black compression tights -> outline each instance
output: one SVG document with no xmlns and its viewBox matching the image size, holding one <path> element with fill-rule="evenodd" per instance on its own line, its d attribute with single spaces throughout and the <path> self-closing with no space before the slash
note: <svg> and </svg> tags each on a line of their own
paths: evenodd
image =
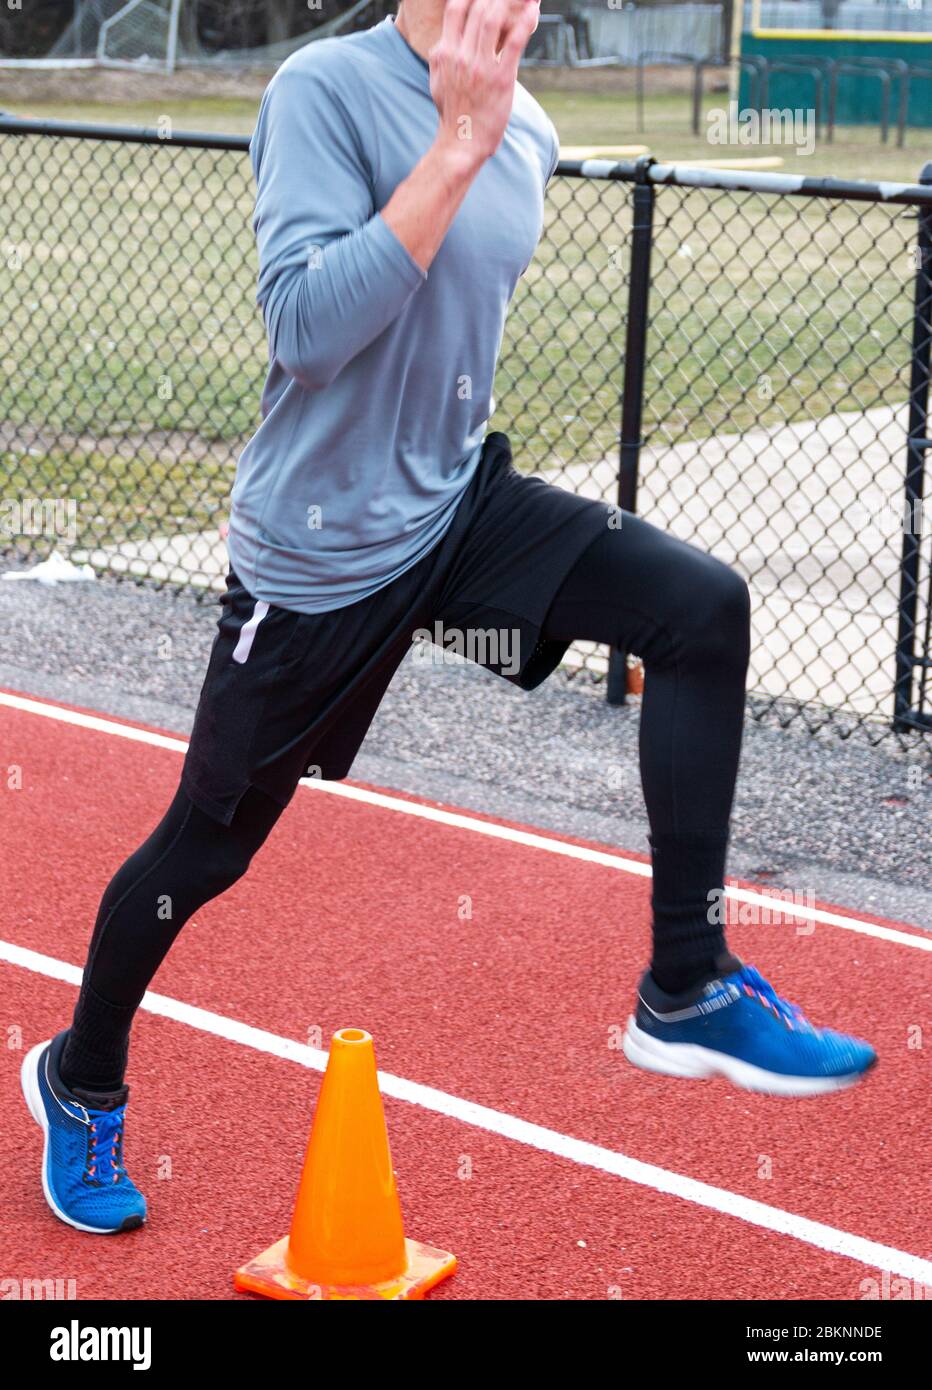
<svg viewBox="0 0 932 1390">
<path fill-rule="evenodd" d="M 727 566 L 627 514 L 619 531 L 608 530 L 579 559 L 550 609 L 544 633 L 547 638 L 591 640 L 622 647 L 643 657 L 646 675 L 640 727 L 640 768 L 651 833 L 654 936 L 652 970 L 660 986 L 675 993 L 710 977 L 726 945 L 708 898 L 722 887 L 729 818 L 739 757 L 749 645 L 749 603 L 746 585 Z M 184 923 L 203 905 L 236 883 L 282 813 L 279 805 L 254 787 L 243 798 L 231 825 L 226 828 L 195 807 L 180 788 L 163 821 L 122 867 L 104 893 L 92 939 L 83 984 L 61 1066 L 67 1084 L 97 1091 L 115 1089 L 123 1080 L 131 1021 L 145 990 Z"/>
<path fill-rule="evenodd" d="M 717 961 L 726 955 L 720 898 L 723 882 L 730 815 L 739 760 L 750 644 L 750 599 L 746 583 L 725 564 L 634 517 L 624 516 L 622 527 L 601 537 L 582 556 L 552 606 L 544 631 L 547 637 L 596 641 L 618 646 L 643 658 L 645 677 L 639 737 L 640 772 L 650 828 L 653 925 L 652 974 L 661 988 L 676 994 L 715 976 Z"/>
</svg>

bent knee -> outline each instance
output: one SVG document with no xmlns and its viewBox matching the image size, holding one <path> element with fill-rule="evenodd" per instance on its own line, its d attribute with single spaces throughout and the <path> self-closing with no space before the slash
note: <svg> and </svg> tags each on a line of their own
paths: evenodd
<svg viewBox="0 0 932 1390">
<path fill-rule="evenodd" d="M 750 591 L 747 582 L 738 572 L 722 562 L 715 560 L 715 579 L 711 587 L 711 597 L 714 608 L 714 620 L 721 625 L 733 636 L 738 636 L 748 630 L 750 625 L 751 604 Z"/>
<path fill-rule="evenodd" d="M 683 647 L 705 664 L 722 662 L 744 671 L 749 660 L 751 599 L 748 585 L 742 576 L 726 564 L 710 556 L 704 556 L 706 563 L 691 592 L 683 595 Z"/>
</svg>

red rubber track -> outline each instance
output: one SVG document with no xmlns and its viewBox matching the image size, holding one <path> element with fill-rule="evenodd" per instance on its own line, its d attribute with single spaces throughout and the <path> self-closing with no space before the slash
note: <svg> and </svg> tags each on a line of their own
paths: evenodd
<svg viewBox="0 0 932 1390">
<path fill-rule="evenodd" d="M 931 1200 L 925 1175 L 930 1050 L 909 1045 L 917 1025 L 930 1035 L 931 954 L 825 924 L 801 935 L 792 924 L 733 927 L 731 943 L 818 1021 L 861 1032 L 877 1045 L 881 1065 L 865 1085 L 820 1100 L 788 1101 L 640 1073 L 609 1042 L 625 1022 L 649 943 L 649 881 L 628 873 L 303 788 L 242 883 L 189 924 L 152 987 L 160 993 L 302 1042 L 352 1024 L 372 1031 L 381 1069 L 871 1240 L 928 1258 Z M 301 1066 L 142 1012 L 133 1038 L 128 1162 L 150 1201 L 150 1225 L 133 1235 L 106 1241 L 69 1231 L 46 1210 L 38 1179 L 40 1136 L 19 1098 L 16 1046 L 3 1050 L 0 1212 L 0 1278 L 75 1277 L 80 1297 L 230 1297 L 232 1268 L 285 1233 L 320 1075 Z M 877 1269 L 388 1097 L 386 1110 L 409 1234 L 458 1253 L 461 1271 L 434 1298 L 492 1297 L 657 1298 L 854 1298 Z M 180 754 L 0 706 L 0 767 L 21 766 L 24 787 L 0 793 L 3 851 L 0 938 L 80 967 L 103 884 L 160 818 L 178 782 Z M 0 1028 L 21 1029 L 24 1048 L 68 1024 L 75 988 L 0 961 Z M 458 915 L 463 895 L 472 899 L 472 918 Z"/>
</svg>

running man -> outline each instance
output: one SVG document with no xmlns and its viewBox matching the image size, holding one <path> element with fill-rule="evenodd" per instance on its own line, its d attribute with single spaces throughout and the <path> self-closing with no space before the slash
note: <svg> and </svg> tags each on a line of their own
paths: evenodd
<svg viewBox="0 0 932 1390">
<path fill-rule="evenodd" d="M 517 78 L 519 59 L 538 21 L 538 0 L 403 0 L 398 14 L 365 32 L 311 42 L 285 62 L 265 92 L 250 150 L 257 184 L 258 292 L 271 352 L 259 428 L 240 459 L 232 500 L 227 590 L 179 788 L 161 823 L 116 874 L 103 896 L 72 1025 L 25 1058 L 22 1083 L 31 1112 L 46 1133 L 42 1187 L 54 1213 L 79 1230 L 113 1233 L 140 1225 L 147 1210 L 123 1163 L 128 1039 L 141 998 L 185 921 L 242 877 L 305 775 L 345 778 L 387 686 L 418 631 L 502 633 L 482 663 L 527 691 L 545 681 L 575 638 L 619 646 L 642 656 L 646 673 L 640 729 L 640 761 L 653 867 L 653 949 L 624 1045 L 634 1065 L 680 1077 L 724 1076 L 741 1086 L 790 1096 L 827 1092 L 858 1080 L 876 1060 L 867 1043 L 813 1026 L 728 949 L 718 911 L 742 731 L 749 638 L 749 593 L 743 579 L 722 563 L 640 520 L 518 472 L 504 434 L 486 431 L 507 306 L 541 236 L 545 188 L 558 160 L 557 131 Z"/>
</svg>

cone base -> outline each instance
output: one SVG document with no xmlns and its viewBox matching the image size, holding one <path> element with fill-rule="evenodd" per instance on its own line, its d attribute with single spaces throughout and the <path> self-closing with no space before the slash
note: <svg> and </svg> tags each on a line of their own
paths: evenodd
<svg viewBox="0 0 932 1390">
<path fill-rule="evenodd" d="M 455 1255 L 409 1239 L 405 1240 L 409 1264 L 404 1273 L 396 1279 L 373 1285 L 315 1285 L 292 1272 L 286 1265 L 287 1236 L 234 1273 L 234 1284 L 237 1289 L 281 1300 L 321 1301 L 328 1300 L 421 1300 L 431 1288 L 455 1272 L 457 1262 Z"/>
</svg>

